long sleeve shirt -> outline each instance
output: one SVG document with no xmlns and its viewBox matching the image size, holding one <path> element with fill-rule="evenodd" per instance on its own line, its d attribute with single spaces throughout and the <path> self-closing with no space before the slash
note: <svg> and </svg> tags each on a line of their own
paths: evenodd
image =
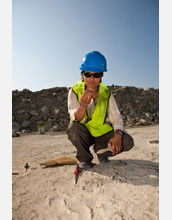
<svg viewBox="0 0 172 220">
<path fill-rule="evenodd" d="M 105 122 L 110 125 L 114 128 L 114 130 L 120 129 L 120 130 L 124 131 L 123 120 L 118 108 L 116 101 L 112 94 L 111 94 L 109 99 L 107 113 L 106 121 Z M 76 120 L 75 117 L 75 113 L 77 110 L 79 106 L 79 101 L 78 103 L 77 95 L 73 92 L 72 88 L 71 88 L 68 93 L 68 111 L 70 116 L 70 120 L 72 121 Z M 94 101 L 93 97 L 90 103 L 87 107 L 87 113 L 90 118 L 93 113 L 97 102 L 97 97 Z M 83 119 L 81 122 L 85 121 L 84 120 L 84 117 Z"/>
</svg>

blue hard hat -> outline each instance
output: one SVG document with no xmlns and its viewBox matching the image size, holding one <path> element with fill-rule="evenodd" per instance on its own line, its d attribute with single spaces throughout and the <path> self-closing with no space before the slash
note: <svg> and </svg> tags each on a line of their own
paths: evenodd
<svg viewBox="0 0 172 220">
<path fill-rule="evenodd" d="M 107 65 L 105 57 L 99 52 L 97 51 L 93 51 L 85 55 L 85 58 L 84 56 L 83 61 L 80 67 L 80 70 L 88 71 L 93 72 L 107 72 Z"/>
</svg>

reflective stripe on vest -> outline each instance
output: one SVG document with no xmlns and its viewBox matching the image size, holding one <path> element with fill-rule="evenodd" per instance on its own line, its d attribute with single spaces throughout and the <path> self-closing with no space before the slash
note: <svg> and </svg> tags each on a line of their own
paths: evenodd
<svg viewBox="0 0 172 220">
<path fill-rule="evenodd" d="M 87 128 L 93 137 L 98 137 L 105 134 L 113 129 L 111 126 L 105 123 L 105 119 L 108 106 L 109 96 L 110 96 L 110 92 L 108 88 L 102 81 L 99 85 L 99 93 L 96 105 L 94 111 L 94 112 L 91 117 L 91 119 L 88 119 L 87 112 L 85 114 L 85 119 L 83 123 Z M 73 90 L 77 96 L 79 101 L 85 89 L 85 84 L 83 80 L 78 81 L 80 82 L 75 83 L 72 87 Z"/>
</svg>

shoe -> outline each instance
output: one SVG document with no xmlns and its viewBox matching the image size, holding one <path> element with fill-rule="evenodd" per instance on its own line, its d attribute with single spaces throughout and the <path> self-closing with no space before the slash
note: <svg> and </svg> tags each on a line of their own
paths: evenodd
<svg viewBox="0 0 172 220">
<path fill-rule="evenodd" d="M 90 162 L 80 162 L 79 165 L 80 168 L 84 169 L 88 169 L 92 168 L 95 164 L 94 164 Z"/>
<path fill-rule="evenodd" d="M 111 161 L 107 158 L 109 157 L 101 157 L 103 158 L 98 158 L 100 164 L 101 163 L 106 163 Z"/>
</svg>

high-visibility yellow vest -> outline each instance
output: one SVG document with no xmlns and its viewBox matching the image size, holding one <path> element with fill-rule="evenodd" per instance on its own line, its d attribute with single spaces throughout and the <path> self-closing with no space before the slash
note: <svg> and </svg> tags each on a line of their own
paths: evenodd
<svg viewBox="0 0 172 220">
<path fill-rule="evenodd" d="M 88 115 L 86 111 L 85 115 L 85 119 L 84 122 L 82 122 L 87 128 L 93 137 L 98 137 L 105 134 L 113 129 L 111 126 L 105 123 L 106 115 L 107 111 L 110 92 L 107 86 L 102 82 L 99 85 L 99 93 L 96 105 L 94 111 L 94 112 L 91 117 L 92 118 L 88 118 Z M 80 101 L 80 99 L 85 89 L 85 84 L 83 80 L 80 80 L 72 86 L 73 91 L 74 91 L 78 98 L 79 103 Z"/>
</svg>

